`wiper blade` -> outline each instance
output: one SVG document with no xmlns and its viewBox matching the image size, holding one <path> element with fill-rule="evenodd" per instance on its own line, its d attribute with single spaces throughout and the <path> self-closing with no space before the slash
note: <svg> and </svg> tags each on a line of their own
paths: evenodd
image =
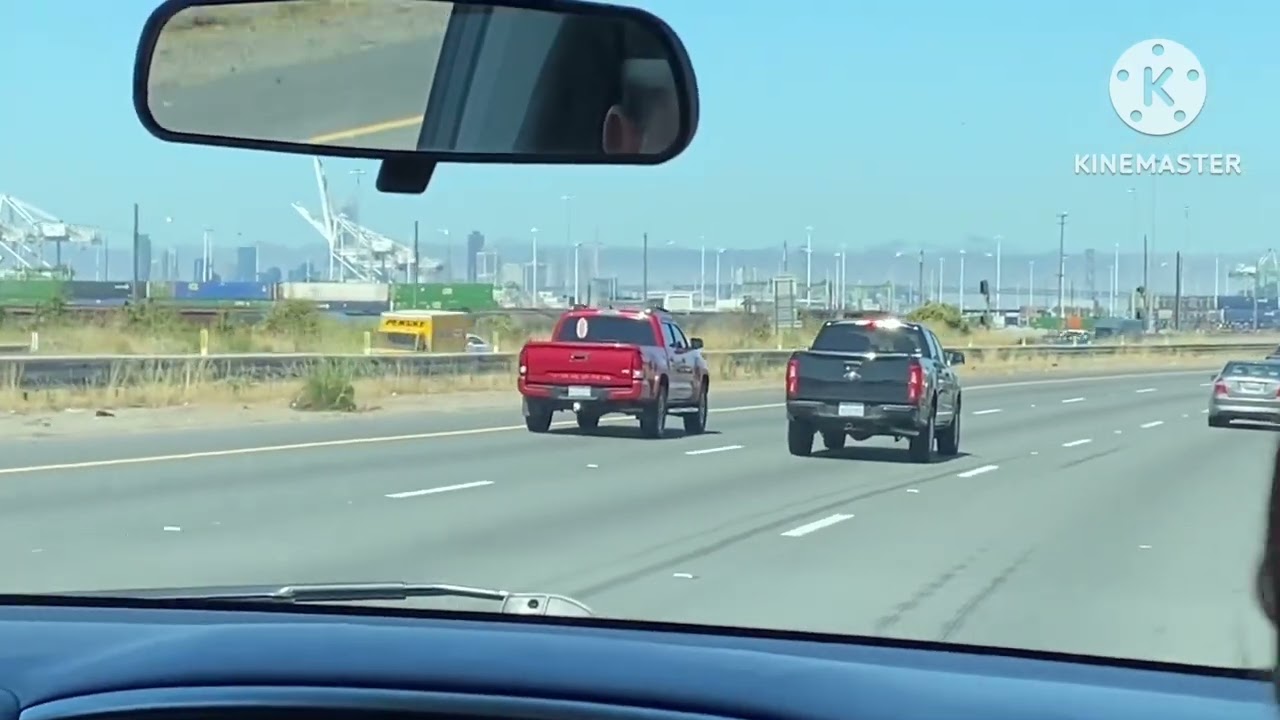
<svg viewBox="0 0 1280 720">
<path fill-rule="evenodd" d="M 415 598 L 448 597 L 497 601 L 502 603 L 500 612 L 510 614 L 592 616 L 592 611 L 582 603 L 562 595 L 538 593 L 520 593 L 503 590 L 448 584 L 420 584 L 400 582 L 323 583 L 281 585 L 218 587 L 205 587 L 66 592 L 53 594 L 60 596 L 75 597 L 131 598 L 159 600 L 181 600 L 295 603 L 326 603 L 406 600 Z"/>
</svg>

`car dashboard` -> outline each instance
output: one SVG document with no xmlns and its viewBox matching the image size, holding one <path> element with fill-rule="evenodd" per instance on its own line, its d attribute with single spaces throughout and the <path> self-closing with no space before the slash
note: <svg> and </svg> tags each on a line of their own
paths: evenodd
<svg viewBox="0 0 1280 720">
<path fill-rule="evenodd" d="M 349 720 L 459 720 L 469 718 L 516 720 L 896 720 L 942 718 L 998 720 L 1274 718 L 1270 685 L 1258 671 L 1214 671 L 1151 663 L 1101 665 L 1083 658 L 1044 659 L 959 646 L 944 651 L 927 644 L 788 633 L 629 623 L 607 620 L 387 611 L 381 608 L 296 606 L 243 609 L 178 608 L 172 603 L 104 603 L 0 606 L 0 720 L 76 720 L 92 718 L 316 720 L 330 714 Z"/>
</svg>

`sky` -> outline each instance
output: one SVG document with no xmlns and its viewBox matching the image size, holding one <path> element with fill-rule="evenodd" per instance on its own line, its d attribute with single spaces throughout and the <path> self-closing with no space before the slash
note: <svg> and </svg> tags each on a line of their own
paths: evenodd
<svg viewBox="0 0 1280 720">
<path fill-rule="evenodd" d="M 755 0 L 645 0 L 635 3 L 667 20 L 685 41 L 698 77 L 703 117 L 692 145 L 681 157 L 659 167 L 444 166 L 424 196 L 362 195 L 362 221 L 385 233 L 405 236 L 415 219 L 430 227 L 480 229 L 491 237 L 521 237 L 534 225 L 549 234 L 566 225 L 562 195 L 572 195 L 574 233 L 595 231 L 606 246 L 634 244 L 644 231 L 654 242 L 748 248 L 799 245 L 812 225 L 815 246 L 957 247 L 1000 234 L 1007 252 L 1057 248 L 1057 212 L 1068 212 L 1067 245 L 1141 252 L 1141 232 L 1154 232 L 1161 250 L 1260 252 L 1274 244 L 1268 216 L 1280 176 L 1280 146 L 1272 136 L 1276 101 L 1267 90 L 1280 64 L 1266 49 L 1280 18 L 1280 6 L 1257 2 L 990 0 L 921 3 L 885 0 L 814 0 L 785 4 Z M 319 206 L 308 157 L 164 144 L 144 132 L 131 107 L 130 77 L 139 30 L 154 1 L 20 0 L 5 6 L 6 38 L 0 49 L 5 101 L 0 116 L 0 193 L 12 194 L 68 221 L 99 226 L 115 237 L 128 236 L 133 202 L 142 204 L 143 226 L 162 242 L 207 226 L 234 231 L 248 239 L 287 245 L 318 242 L 289 203 Z M 1107 96 L 1110 70 L 1126 47 L 1159 36 L 1178 41 L 1199 56 L 1209 88 L 1207 105 L 1192 126 L 1171 137 L 1147 138 L 1121 123 Z M 1125 178 L 1074 175 L 1073 154 L 1215 152 L 1241 155 L 1244 175 Z M 332 160 L 327 162 L 334 191 L 351 191 L 350 169 L 376 170 L 375 162 Z"/>
</svg>

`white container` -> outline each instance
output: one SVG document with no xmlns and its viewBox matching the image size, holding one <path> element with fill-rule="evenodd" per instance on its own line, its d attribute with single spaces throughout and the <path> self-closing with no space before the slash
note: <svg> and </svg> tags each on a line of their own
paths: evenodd
<svg viewBox="0 0 1280 720">
<path fill-rule="evenodd" d="M 389 285 L 380 283 L 351 283 L 321 282 L 303 283 L 291 282 L 280 284 L 278 297 L 287 300 L 300 300 L 314 302 L 361 302 L 368 303 L 389 301 Z"/>
</svg>

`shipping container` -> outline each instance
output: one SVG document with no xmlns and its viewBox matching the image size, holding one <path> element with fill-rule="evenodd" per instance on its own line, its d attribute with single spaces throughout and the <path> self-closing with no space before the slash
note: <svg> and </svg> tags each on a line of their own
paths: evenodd
<svg viewBox="0 0 1280 720">
<path fill-rule="evenodd" d="M 487 283 L 429 283 L 427 284 L 405 284 L 392 286 L 391 295 L 391 306 L 393 310 L 422 310 L 477 311 L 495 310 L 500 307 L 496 299 L 493 286 Z"/>
<path fill-rule="evenodd" d="M 319 311 L 328 313 L 355 316 L 377 316 L 389 309 L 389 304 L 385 301 L 380 302 L 320 302 L 314 303 L 314 307 Z"/>
<path fill-rule="evenodd" d="M 173 285 L 173 297 L 177 300 L 224 301 L 272 301 L 275 297 L 275 285 L 268 283 L 239 282 L 219 283 L 180 282 Z"/>
<path fill-rule="evenodd" d="M 83 301 L 114 300 L 131 298 L 133 293 L 133 284 L 129 282 L 75 281 L 66 282 L 65 296 L 68 301 Z"/>
<path fill-rule="evenodd" d="M 69 308 L 119 308 L 124 307 L 129 304 L 130 298 L 110 298 L 112 299 L 90 300 L 69 300 L 67 304 Z"/>
<path fill-rule="evenodd" d="M 40 279 L 28 280 L 0 280 L 0 305 L 13 306 L 27 306 L 50 302 L 57 298 L 65 297 L 65 284 L 62 280 Z"/>
<path fill-rule="evenodd" d="M 280 283 L 277 298 L 284 300 L 302 300 L 318 302 L 354 302 L 369 303 L 374 302 L 389 303 L 389 285 L 382 283 L 348 283 L 326 282 L 294 283 Z"/>
</svg>

